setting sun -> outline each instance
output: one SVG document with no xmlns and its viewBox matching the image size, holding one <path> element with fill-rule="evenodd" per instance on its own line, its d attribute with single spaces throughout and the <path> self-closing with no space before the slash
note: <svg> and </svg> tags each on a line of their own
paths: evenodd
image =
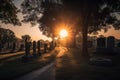
<svg viewBox="0 0 120 80">
<path fill-rule="evenodd" d="M 63 38 L 68 36 L 68 32 L 64 29 L 60 31 L 60 37 Z"/>
</svg>

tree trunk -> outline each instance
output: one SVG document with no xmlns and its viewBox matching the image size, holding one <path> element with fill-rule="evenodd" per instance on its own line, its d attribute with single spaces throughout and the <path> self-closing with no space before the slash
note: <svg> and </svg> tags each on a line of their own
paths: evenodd
<svg viewBox="0 0 120 80">
<path fill-rule="evenodd" d="M 76 35 L 77 34 L 73 33 L 73 47 L 76 47 Z"/>
<path fill-rule="evenodd" d="M 88 28 L 87 24 L 84 24 L 83 28 L 82 29 L 82 56 L 87 57 L 89 57 L 87 45 L 87 32 Z"/>
</svg>

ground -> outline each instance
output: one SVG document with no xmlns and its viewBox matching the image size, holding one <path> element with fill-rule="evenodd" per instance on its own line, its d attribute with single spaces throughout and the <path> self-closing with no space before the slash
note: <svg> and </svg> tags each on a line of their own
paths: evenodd
<svg viewBox="0 0 120 80">
<path fill-rule="evenodd" d="M 88 60 L 87 60 L 82 56 L 81 55 L 81 50 L 78 48 L 70 48 L 65 47 L 61 47 L 57 48 L 58 51 L 53 55 L 57 57 L 52 57 L 52 61 L 51 62 L 55 64 L 53 65 L 48 69 L 50 70 L 46 70 L 40 75 L 36 77 L 38 78 L 32 79 L 30 80 L 49 80 L 47 79 L 52 80 L 52 79 L 61 80 L 120 80 L 120 75 L 119 77 L 120 71 L 120 64 L 119 62 L 120 60 L 118 55 L 109 56 L 112 57 L 115 59 L 116 59 L 116 64 L 118 65 L 108 66 L 102 66 L 94 65 L 90 64 Z M 22 70 L 27 69 L 29 67 L 31 68 L 36 65 L 36 62 L 28 63 L 29 64 L 28 67 L 23 66 Z M 43 60 L 42 62 L 44 61 L 45 64 L 46 57 L 50 56 L 50 53 L 48 53 L 39 59 L 37 60 Z M 38 68 L 43 69 L 44 67 L 42 68 L 38 66 L 37 66 L 37 70 L 36 68 L 37 73 L 39 73 L 41 72 L 41 69 L 40 72 Z M 36 75 L 36 74 L 35 72 L 34 74 L 34 70 L 32 70 L 31 74 Z M 41 62 L 37 62 L 37 65 L 40 64 L 41 64 Z M 9 70 L 10 69 L 5 69 L 9 67 L 4 66 L 7 67 L 3 69 Z M 27 76 L 30 78 L 32 78 L 32 76 Z M 27 65 L 25 62 L 24 65 Z M 3 75 L 2 72 L 0 75 Z M 93 51 L 89 51 L 90 53 Z M 19 78 L 21 77 L 17 78 L 17 79 L 21 79 Z M 49 60 L 48 58 L 47 62 Z M 2 70 L 2 69 L 0 70 L 1 72 Z M 27 80 L 27 78 L 24 79 Z M 8 72 L 7 70 L 6 72 Z M 21 76 L 22 78 L 22 75 Z"/>
<path fill-rule="evenodd" d="M 119 65 L 111 66 L 98 66 L 89 64 L 89 61 L 86 61 L 81 55 L 80 51 L 77 51 L 80 49 L 67 48 L 63 48 L 64 55 L 63 55 L 59 57 L 57 57 L 56 62 L 57 60 L 56 67 L 56 80 L 120 80 L 120 75 L 119 77 L 120 71 L 120 67 Z"/>
</svg>

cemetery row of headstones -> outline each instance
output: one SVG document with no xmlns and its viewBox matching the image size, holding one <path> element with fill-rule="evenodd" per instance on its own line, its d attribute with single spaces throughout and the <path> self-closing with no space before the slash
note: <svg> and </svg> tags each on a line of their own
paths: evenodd
<svg viewBox="0 0 120 80">
<path fill-rule="evenodd" d="M 114 54 L 116 52 L 114 51 L 115 45 L 115 38 L 112 36 L 110 36 L 106 38 L 104 37 L 97 38 L 97 44 L 96 53 L 105 54 L 105 53 L 110 54 Z"/>
<path fill-rule="evenodd" d="M 48 52 L 52 50 L 56 47 L 56 43 L 52 41 L 53 42 L 44 42 L 44 43 L 40 41 L 35 42 L 37 41 L 33 41 L 32 43 L 30 42 L 25 42 L 25 56 L 23 56 L 23 60 L 27 61 L 25 60 L 28 59 L 30 57 L 34 57 L 40 56 L 43 54 L 41 53 L 45 53 Z M 32 51 L 32 56 L 31 55 L 31 49 Z"/>
<path fill-rule="evenodd" d="M 115 39 L 113 36 L 108 36 L 110 37 L 105 38 L 107 37 L 100 37 L 96 39 L 88 40 L 87 44 L 88 42 L 88 48 L 97 48 L 95 47 L 99 48 L 102 47 L 107 48 L 116 47 L 120 48 L 120 40 Z"/>
<path fill-rule="evenodd" d="M 1 43 L 0 44 L 0 51 L 5 50 L 9 50 L 13 51 L 18 49 L 18 43 L 14 42 L 9 43 L 11 42 L 9 42 L 5 44 Z"/>
<path fill-rule="evenodd" d="M 0 51 L 8 51 L 12 52 L 21 51 L 25 51 L 26 54 L 29 54 L 30 53 L 29 50 L 33 50 L 33 51 L 35 54 L 37 49 L 38 52 L 43 51 L 44 48 L 44 52 L 46 52 L 53 49 L 55 46 L 55 42 L 51 41 L 52 42 L 46 41 L 42 41 L 38 40 L 40 41 L 35 42 L 37 41 L 23 43 L 19 42 L 18 44 L 18 42 L 14 42 L 9 44 L 10 48 L 6 48 L 9 46 L 7 44 L 6 46 L 4 45 L 5 46 L 0 45 Z"/>
<path fill-rule="evenodd" d="M 37 41 L 33 41 L 32 43 L 30 42 L 26 42 L 25 45 L 25 54 L 27 55 L 31 54 L 30 53 L 31 48 L 33 50 L 33 55 L 37 55 L 35 54 L 41 55 L 42 52 L 46 53 L 47 52 L 54 49 L 55 48 L 55 44 L 52 40 L 52 42 L 44 42 L 44 43 L 40 41 L 35 42 Z M 33 47 L 31 47 L 31 46 L 32 46 Z"/>
</svg>

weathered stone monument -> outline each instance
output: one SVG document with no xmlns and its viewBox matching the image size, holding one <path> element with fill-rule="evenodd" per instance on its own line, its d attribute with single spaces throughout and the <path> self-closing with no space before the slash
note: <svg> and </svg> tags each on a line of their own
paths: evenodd
<svg viewBox="0 0 120 80">
<path fill-rule="evenodd" d="M 31 42 L 27 42 L 26 40 L 25 45 L 25 54 L 22 58 L 23 63 L 24 62 L 28 62 L 30 59 L 30 52 Z"/>
<path fill-rule="evenodd" d="M 97 40 L 97 44 L 96 53 L 105 54 L 114 54 L 115 53 L 114 49 L 115 45 L 115 38 L 112 36 L 108 36 L 110 37 L 104 38 L 105 37 L 99 38 Z"/>
<path fill-rule="evenodd" d="M 48 45 L 45 41 L 44 46 L 44 51 L 46 54 L 47 50 L 47 47 Z"/>
<path fill-rule="evenodd" d="M 39 41 L 37 41 L 37 48 L 38 52 L 37 50 L 38 55 L 41 55 L 41 42 Z"/>
<path fill-rule="evenodd" d="M 33 55 L 35 58 L 36 54 L 36 47 L 37 49 L 36 41 L 33 41 Z"/>
<path fill-rule="evenodd" d="M 115 42 L 115 38 L 113 36 L 109 36 L 107 39 L 107 51 L 110 55 L 110 53 L 114 53 Z"/>
<path fill-rule="evenodd" d="M 114 48 L 115 46 L 115 38 L 113 36 L 109 36 L 107 39 L 107 48 Z"/>
<path fill-rule="evenodd" d="M 50 43 L 50 49 L 52 50 L 54 47 L 54 42 L 52 40 Z"/>
<path fill-rule="evenodd" d="M 106 38 L 104 37 L 99 37 L 101 38 L 97 38 L 97 44 L 96 53 L 100 53 L 101 54 L 105 52 L 106 48 Z"/>
<path fill-rule="evenodd" d="M 11 52 L 15 52 L 14 51 L 16 48 L 16 42 L 13 42 L 12 44 L 12 48 Z"/>
<path fill-rule="evenodd" d="M 24 49 L 24 44 L 20 44 L 20 46 L 19 51 L 23 51 Z"/>
<path fill-rule="evenodd" d="M 100 48 L 105 48 L 106 46 L 106 38 L 104 37 L 99 37 L 101 38 L 97 38 L 97 47 Z"/>
<path fill-rule="evenodd" d="M 25 56 L 29 56 L 30 54 L 30 42 L 26 42 L 25 45 Z"/>
<path fill-rule="evenodd" d="M 114 48 L 115 44 L 115 38 L 112 36 L 110 36 L 106 38 L 105 37 L 101 37 L 97 39 L 97 45 L 96 52 L 95 53 L 97 54 L 95 54 L 91 57 L 89 61 L 90 63 L 91 64 L 101 66 L 110 66 L 114 65 L 114 61 L 111 57 L 110 55 L 113 54 L 111 55 L 115 54 Z"/>
</svg>

